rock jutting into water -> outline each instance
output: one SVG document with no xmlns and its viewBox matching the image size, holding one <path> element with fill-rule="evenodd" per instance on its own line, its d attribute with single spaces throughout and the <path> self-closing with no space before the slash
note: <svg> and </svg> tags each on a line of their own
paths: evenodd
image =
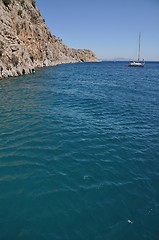
<svg viewBox="0 0 159 240">
<path fill-rule="evenodd" d="M 35 0 L 0 0 L 0 67 L 0 78 L 10 77 L 13 76 L 17 76 L 34 72 L 34 69 L 38 67 L 51 66 L 64 63 L 87 62 L 95 62 L 99 61 L 93 52 L 89 50 L 78 50 L 71 48 L 67 47 L 62 41 L 62 40 L 51 34 L 46 25 L 44 20 L 35 4 Z"/>
</svg>

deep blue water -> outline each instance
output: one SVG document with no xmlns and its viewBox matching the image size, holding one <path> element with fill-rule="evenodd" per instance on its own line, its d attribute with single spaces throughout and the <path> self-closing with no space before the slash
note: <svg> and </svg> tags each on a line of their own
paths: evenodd
<svg viewBox="0 0 159 240">
<path fill-rule="evenodd" d="M 0 240 L 102 240 L 159 240 L 159 235 L 159 63 L 147 63 L 144 68 L 128 68 L 124 62 L 114 63 L 103 62 L 63 65 L 40 69 L 33 75 L 0 80 Z"/>
</svg>

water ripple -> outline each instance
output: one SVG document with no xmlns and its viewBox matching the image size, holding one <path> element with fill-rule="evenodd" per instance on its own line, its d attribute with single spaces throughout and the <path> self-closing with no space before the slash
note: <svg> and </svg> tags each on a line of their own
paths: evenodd
<svg viewBox="0 0 159 240">
<path fill-rule="evenodd" d="M 121 239 L 125 238 L 133 239 L 157 239 L 158 230 L 159 200 L 159 161 L 159 132 L 158 83 L 159 73 L 157 65 L 150 63 L 143 69 L 131 69 L 126 67 L 124 63 L 87 63 L 83 64 L 61 65 L 56 67 L 37 70 L 36 74 L 12 79 L 6 79 L 0 82 L 0 189 L 1 193 L 0 200 L 1 224 L 0 239 L 78 239 Z M 133 221 L 131 225 L 127 220 Z"/>
</svg>

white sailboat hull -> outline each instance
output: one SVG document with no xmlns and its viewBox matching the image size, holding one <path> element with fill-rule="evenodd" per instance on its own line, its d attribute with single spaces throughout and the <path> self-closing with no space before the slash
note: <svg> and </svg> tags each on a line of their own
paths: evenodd
<svg viewBox="0 0 159 240">
<path fill-rule="evenodd" d="M 132 61 L 134 62 L 130 62 L 128 65 L 128 66 L 133 67 L 144 67 L 144 62 L 138 62 Z"/>
</svg>

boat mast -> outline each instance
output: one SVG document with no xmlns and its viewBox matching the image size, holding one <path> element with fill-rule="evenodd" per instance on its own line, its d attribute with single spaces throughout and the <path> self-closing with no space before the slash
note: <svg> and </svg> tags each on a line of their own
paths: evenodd
<svg viewBox="0 0 159 240">
<path fill-rule="evenodd" d="M 139 43 L 138 56 L 138 63 L 140 60 L 140 45 L 141 33 L 139 31 Z"/>
</svg>

